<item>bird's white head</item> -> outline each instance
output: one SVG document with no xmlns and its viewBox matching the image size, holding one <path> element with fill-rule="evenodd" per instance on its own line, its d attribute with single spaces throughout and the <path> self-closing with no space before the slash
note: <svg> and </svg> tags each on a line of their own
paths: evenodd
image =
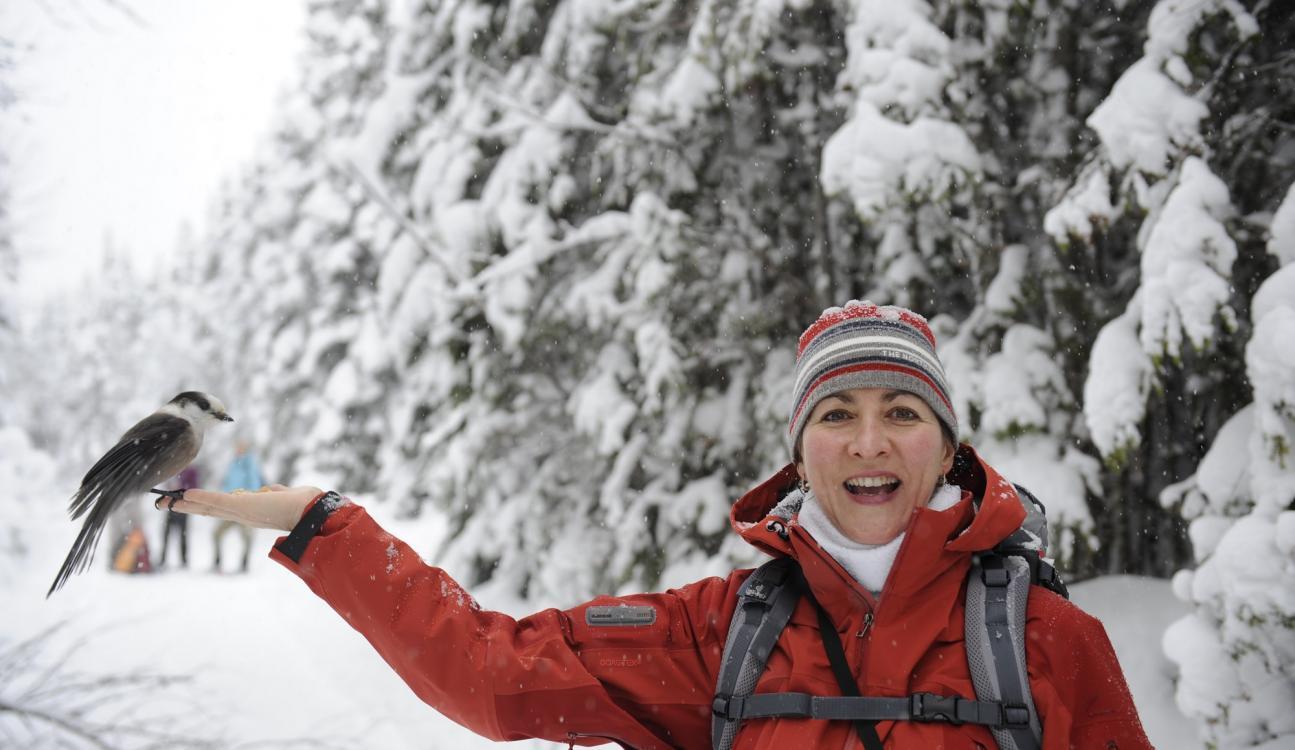
<svg viewBox="0 0 1295 750">
<path fill-rule="evenodd" d="M 186 391 L 175 396 L 163 409 L 186 419 L 196 425 L 206 426 L 219 421 L 232 422 L 233 418 L 228 415 L 222 402 L 211 394 L 195 391 Z"/>
</svg>

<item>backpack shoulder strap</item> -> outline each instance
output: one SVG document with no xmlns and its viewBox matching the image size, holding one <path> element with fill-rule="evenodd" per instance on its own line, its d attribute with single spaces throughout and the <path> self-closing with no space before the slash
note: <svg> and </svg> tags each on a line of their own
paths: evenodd
<svg viewBox="0 0 1295 750">
<path fill-rule="evenodd" d="M 1028 682 L 1025 654 L 1025 630 L 1026 608 L 1031 581 L 1031 565 L 1020 556 L 991 552 L 979 554 L 973 561 L 968 580 L 964 626 L 968 663 L 978 701 L 1002 702 L 1005 714 L 1023 718 L 1022 713 L 1028 713 L 1028 722 L 991 730 L 1001 750 L 1038 750 L 1041 746 L 1041 727 Z"/>
<path fill-rule="evenodd" d="M 1041 501 L 1025 487 L 1019 484 L 1013 484 L 1018 498 L 1027 513 L 1022 525 L 996 545 L 994 551 L 1004 556 L 1018 556 L 1030 566 L 1031 583 L 1042 586 L 1068 599 L 1068 590 L 1057 570 L 1046 559 L 1046 546 L 1049 534 L 1045 507 Z"/>
<path fill-rule="evenodd" d="M 724 709 L 714 711 L 712 717 L 712 747 L 716 750 L 730 750 L 741 721 L 741 716 L 729 718 L 727 707 L 733 698 L 743 699 L 751 695 L 777 640 L 789 620 L 801 593 L 793 573 L 796 563 L 792 558 L 784 557 L 768 561 L 755 570 L 739 590 L 737 605 L 722 654 L 715 695 L 715 705 Z"/>
</svg>

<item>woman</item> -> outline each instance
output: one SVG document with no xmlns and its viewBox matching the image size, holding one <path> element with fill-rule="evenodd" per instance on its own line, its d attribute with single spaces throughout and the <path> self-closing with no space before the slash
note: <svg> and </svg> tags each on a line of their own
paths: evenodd
<svg viewBox="0 0 1295 750">
<path fill-rule="evenodd" d="M 1010 484 L 955 438 L 959 429 L 932 335 L 923 317 L 904 309 L 855 302 L 826 311 L 800 338 L 787 446 L 794 461 L 733 505 L 731 524 L 744 539 L 771 555 L 794 557 L 813 596 L 800 599 L 754 691 L 842 695 L 825 652 L 815 599 L 840 637 L 848 670 L 862 695 L 904 697 L 918 692 L 975 698 L 963 637 L 965 586 L 973 552 L 987 550 L 1020 526 L 1025 513 Z M 547 610 L 521 620 L 482 610 L 458 584 L 378 527 L 362 508 L 314 488 L 275 488 L 246 496 L 190 490 L 174 509 L 287 531 L 271 553 L 365 636 L 420 697 L 445 715 L 487 737 L 503 740 L 535 737 L 588 745 L 614 741 L 633 748 L 710 748 L 716 675 L 746 569 L 663 593 L 601 598 L 565 611 Z M 1029 681 L 1047 748 L 1150 748 L 1102 625 L 1062 598 L 1036 586 L 1028 596 L 1026 649 Z M 735 739 L 735 748 L 858 748 L 863 731 L 847 720 L 747 719 Z M 881 720 L 870 728 L 888 748 L 995 748 L 985 725 Z M 608 623 L 603 616 L 623 611 L 634 616 Z"/>
</svg>

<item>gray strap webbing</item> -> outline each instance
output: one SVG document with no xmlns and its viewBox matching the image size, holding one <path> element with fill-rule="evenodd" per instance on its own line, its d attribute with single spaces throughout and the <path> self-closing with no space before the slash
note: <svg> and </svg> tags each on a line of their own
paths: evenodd
<svg viewBox="0 0 1295 750">
<path fill-rule="evenodd" d="M 734 618 L 736 626 L 730 628 L 722 656 L 716 690 L 717 699 L 744 699 L 751 695 L 779 636 L 785 627 L 800 596 L 799 588 L 787 578 L 794 561 L 787 558 L 778 558 L 757 568 L 739 590 L 738 608 Z M 730 717 L 717 713 L 712 716 L 712 747 L 716 750 L 730 750 L 741 721 L 741 716 Z"/>
<path fill-rule="evenodd" d="M 1024 715 L 1008 717 L 1000 704 L 925 693 L 904 697 L 860 697 L 818 696 L 802 693 L 764 693 L 730 699 L 716 698 L 714 708 L 715 714 L 737 719 L 781 717 L 855 721 L 910 720 L 932 722 L 939 721 L 957 724 L 969 723 L 998 727 L 1005 726 L 1009 718 L 1024 722 Z"/>
<path fill-rule="evenodd" d="M 1006 713 L 1028 712 L 1028 726 L 1021 723 L 991 730 L 1001 750 L 1038 750 L 1041 746 L 1041 729 L 1029 687 L 1025 654 L 1025 626 L 1026 608 L 1031 580 L 1029 565 L 1024 560 L 987 553 L 980 556 L 969 574 L 964 628 L 969 667 L 978 700 L 1001 703 Z"/>
</svg>

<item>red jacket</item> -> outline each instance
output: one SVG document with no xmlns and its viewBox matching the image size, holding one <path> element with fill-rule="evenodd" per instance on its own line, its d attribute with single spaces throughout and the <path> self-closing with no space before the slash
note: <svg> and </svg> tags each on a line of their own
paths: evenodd
<svg viewBox="0 0 1295 750">
<path fill-rule="evenodd" d="M 716 674 L 739 589 L 749 569 L 659 593 L 600 599 L 563 611 L 549 609 L 519 620 L 483 609 L 441 569 L 425 565 L 411 549 L 378 527 L 363 509 L 351 504 L 335 512 L 296 564 L 276 549 L 270 556 L 291 569 L 360 632 L 421 698 L 449 718 L 496 741 L 535 738 L 595 745 L 612 740 L 633 748 L 709 748 Z M 786 541 L 766 528 L 766 515 L 796 479 L 791 465 L 742 498 L 731 510 L 732 525 L 747 541 L 773 555 L 795 556 L 816 596 L 835 623 L 863 695 L 904 696 L 917 692 L 975 697 L 964 648 L 963 619 L 966 580 L 972 552 L 990 548 L 1019 525 L 1024 513 L 1009 484 L 963 445 L 963 475 L 950 477 L 965 490 L 963 502 L 946 511 L 916 510 L 879 602 L 794 523 Z M 1122 673 L 1101 624 L 1064 599 L 1040 587 L 1032 587 L 1027 610 L 1027 670 L 1044 731 L 1044 750 L 1149 748 Z M 813 606 L 802 598 L 755 690 L 839 695 L 819 634 Z M 849 722 L 802 719 L 757 719 L 744 722 L 734 748 L 860 748 Z M 887 748 L 995 748 L 991 733 L 983 726 L 901 721 L 877 724 Z M 587 625 L 584 611 L 591 605 L 622 604 L 653 607 L 657 616 L 651 625 L 611 627 Z M 978 513 L 969 500 L 983 496 Z"/>
</svg>

